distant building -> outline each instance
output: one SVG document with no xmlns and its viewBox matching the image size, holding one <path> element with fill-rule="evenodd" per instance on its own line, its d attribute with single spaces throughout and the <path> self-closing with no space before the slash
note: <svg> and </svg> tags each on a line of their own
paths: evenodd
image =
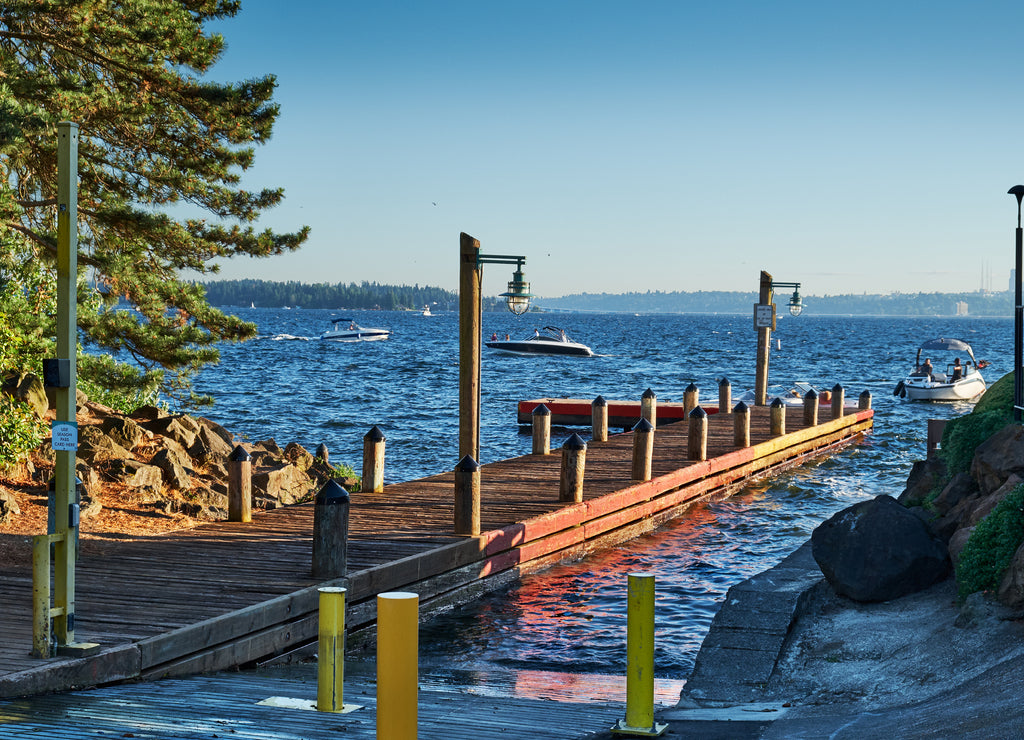
<svg viewBox="0 0 1024 740">
<path fill-rule="evenodd" d="M 956 304 L 956 316 L 968 316 L 968 303 L 964 301 L 958 301 Z"/>
</svg>

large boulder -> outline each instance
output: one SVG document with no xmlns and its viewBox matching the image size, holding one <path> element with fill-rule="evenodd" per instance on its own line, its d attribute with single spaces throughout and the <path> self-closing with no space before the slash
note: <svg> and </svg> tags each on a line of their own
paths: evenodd
<svg viewBox="0 0 1024 740">
<path fill-rule="evenodd" d="M 984 494 L 992 493 L 1002 487 L 1012 473 L 1024 477 L 1024 426 L 1017 424 L 1010 424 L 994 434 L 977 447 L 971 465 L 971 474 Z"/>
<path fill-rule="evenodd" d="M 1024 544 L 1016 551 L 1007 570 L 1004 575 L 997 591 L 997 598 L 1000 603 L 1015 609 L 1024 609 Z"/>
<path fill-rule="evenodd" d="M 884 495 L 845 508 L 817 527 L 812 534 L 812 554 L 830 585 L 839 594 L 860 602 L 887 601 L 924 589 L 945 577 L 949 570 L 949 561 L 946 547 L 933 533 L 927 523 L 889 496 Z"/>
</svg>

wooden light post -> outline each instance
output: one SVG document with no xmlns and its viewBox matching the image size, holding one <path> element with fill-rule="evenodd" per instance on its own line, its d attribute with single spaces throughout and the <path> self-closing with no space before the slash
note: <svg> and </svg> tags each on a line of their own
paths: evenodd
<svg viewBox="0 0 1024 740">
<path fill-rule="evenodd" d="M 487 263 L 500 264 L 515 264 L 517 268 L 506 292 L 499 295 L 506 299 L 506 305 L 513 314 L 520 315 L 528 309 L 530 300 L 529 285 L 523 278 L 522 266 L 527 258 L 521 256 L 481 254 L 479 241 L 462 232 L 460 239 L 459 347 L 459 459 L 468 455 L 479 462 L 481 345 L 482 281 L 482 266 Z"/>
<path fill-rule="evenodd" d="M 768 373 L 770 349 L 770 334 L 776 327 L 776 309 L 773 299 L 774 287 L 794 287 L 794 292 L 788 304 L 790 313 L 794 317 L 802 313 L 802 303 L 799 294 L 800 283 L 774 281 L 769 273 L 761 271 L 760 276 L 759 299 L 754 308 L 755 328 L 758 334 L 755 387 L 755 405 L 761 406 L 766 405 L 767 399 Z"/>
</svg>

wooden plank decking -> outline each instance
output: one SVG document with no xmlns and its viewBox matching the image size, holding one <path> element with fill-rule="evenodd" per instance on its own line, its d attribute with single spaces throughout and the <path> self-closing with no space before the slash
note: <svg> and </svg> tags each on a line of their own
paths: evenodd
<svg viewBox="0 0 1024 740">
<path fill-rule="evenodd" d="M 351 503 L 347 624 L 352 629 L 374 623 L 376 593 L 405 589 L 419 593 L 424 606 L 465 599 L 527 571 L 637 536 L 676 516 L 694 500 L 727 491 L 755 477 L 802 461 L 854 440 L 871 427 L 873 412 L 868 409 L 831 421 L 829 408 L 821 408 L 818 426 L 801 429 L 801 409 L 789 409 L 786 435 L 769 439 L 767 407 L 751 409 L 751 448 L 734 449 L 731 415 L 709 416 L 708 461 L 687 462 L 687 423 L 660 425 L 655 436 L 654 479 L 643 483 L 630 482 L 632 434 L 621 434 L 588 446 L 583 503 L 558 503 L 560 455 L 527 456 L 484 465 L 481 484 L 482 536 L 453 536 L 453 473 L 387 486 L 382 494 L 353 494 Z M 124 541 L 84 541 L 76 573 L 76 638 L 101 644 L 101 654 L 88 658 L 31 659 L 31 563 L 6 564 L 0 576 L 0 613 L 6 637 L 0 644 L 0 697 L 24 695 L 131 678 L 176 675 L 223 669 L 287 651 L 316 639 L 317 582 L 310 576 L 313 505 L 300 505 L 257 514 L 249 524 L 219 522 L 161 536 Z"/>
</svg>

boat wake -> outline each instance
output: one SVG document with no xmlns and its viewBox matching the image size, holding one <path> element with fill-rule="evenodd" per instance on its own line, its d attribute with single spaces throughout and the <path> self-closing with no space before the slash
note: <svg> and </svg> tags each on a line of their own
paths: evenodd
<svg viewBox="0 0 1024 740">
<path fill-rule="evenodd" d="M 278 334 L 269 338 L 273 341 L 309 341 L 313 338 L 302 336 L 298 336 L 282 333 L 284 334 Z"/>
</svg>

